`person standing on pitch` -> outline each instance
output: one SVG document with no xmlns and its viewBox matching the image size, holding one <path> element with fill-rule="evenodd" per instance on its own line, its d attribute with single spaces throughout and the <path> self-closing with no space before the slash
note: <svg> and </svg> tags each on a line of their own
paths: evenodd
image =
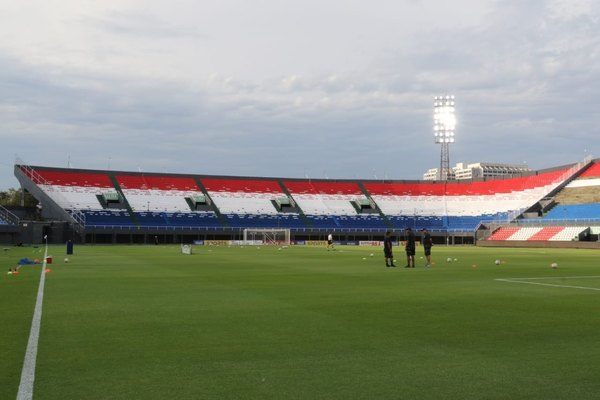
<svg viewBox="0 0 600 400">
<path fill-rule="evenodd" d="M 427 262 L 425 266 L 426 267 L 431 267 L 431 247 L 433 246 L 433 242 L 431 236 L 426 228 L 421 229 L 422 235 L 422 244 L 424 248 L 424 252 Z"/>
<path fill-rule="evenodd" d="M 333 242 L 333 237 L 331 233 L 329 233 L 327 239 L 327 250 L 328 252 L 331 248 L 333 251 L 334 247 Z"/>
<path fill-rule="evenodd" d="M 392 246 L 393 246 L 391 234 L 391 231 L 387 231 L 385 235 L 384 242 L 384 255 L 385 257 L 386 267 L 397 267 L 394 263 Z"/>
<path fill-rule="evenodd" d="M 406 227 L 406 244 L 405 248 L 407 256 L 407 264 L 404 268 L 415 268 L 415 262 L 414 258 L 415 254 L 415 236 L 410 227 Z"/>
</svg>

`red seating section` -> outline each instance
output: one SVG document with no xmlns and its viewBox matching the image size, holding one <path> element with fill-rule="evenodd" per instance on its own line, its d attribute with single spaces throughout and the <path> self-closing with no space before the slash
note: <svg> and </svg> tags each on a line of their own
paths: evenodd
<svg viewBox="0 0 600 400">
<path fill-rule="evenodd" d="M 553 183 L 562 176 L 567 170 L 565 169 L 530 176 L 507 179 L 492 180 L 479 182 L 455 182 L 451 183 L 437 182 L 426 183 L 422 182 L 414 183 L 364 183 L 365 188 L 373 195 L 419 196 L 441 196 L 490 195 L 504 193 L 520 192 L 524 190 L 547 185 Z"/>
<path fill-rule="evenodd" d="M 38 184 L 47 184 L 57 186 L 70 186 L 87 187 L 108 188 L 112 188 L 114 187 L 107 174 L 105 173 L 93 173 L 71 172 L 57 171 L 51 170 L 35 169 L 37 179 L 32 178 L 31 174 L 28 174 L 31 179 Z M 39 183 L 39 176 L 44 180 Z"/>
<path fill-rule="evenodd" d="M 600 178 L 600 163 L 595 163 L 585 170 L 579 177 L 586 178 Z"/>
<path fill-rule="evenodd" d="M 142 174 L 138 174 L 134 175 L 121 175 L 115 176 L 122 189 L 162 190 L 167 191 L 171 190 L 178 191 L 199 191 L 199 189 L 193 178 L 166 176 L 146 176 Z"/>
<path fill-rule="evenodd" d="M 553 227 L 546 227 L 541 230 L 527 239 L 529 241 L 546 241 L 548 240 L 566 228 L 564 227 L 559 226 L 555 226 Z"/>
<path fill-rule="evenodd" d="M 283 191 L 279 184 L 275 181 L 261 180 L 224 179 L 211 179 L 208 178 L 200 180 L 208 192 L 233 192 L 256 193 L 276 193 L 281 194 Z"/>
<path fill-rule="evenodd" d="M 363 194 L 357 183 L 353 182 L 323 182 L 289 181 L 284 182 L 284 184 L 291 194 L 315 194 L 338 195 L 361 195 Z"/>
<path fill-rule="evenodd" d="M 520 229 L 519 227 L 502 227 L 493 232 L 493 234 L 487 239 L 490 240 L 506 240 Z"/>
</svg>

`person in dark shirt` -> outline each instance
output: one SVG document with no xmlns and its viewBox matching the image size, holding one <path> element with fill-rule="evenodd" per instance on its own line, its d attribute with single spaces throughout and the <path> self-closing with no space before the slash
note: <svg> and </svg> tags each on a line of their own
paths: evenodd
<svg viewBox="0 0 600 400">
<path fill-rule="evenodd" d="M 392 246 L 393 246 L 391 234 L 391 231 L 387 231 L 385 235 L 384 242 L 384 253 L 386 265 L 386 267 L 397 267 L 394 263 L 393 256 L 393 251 Z"/>
<path fill-rule="evenodd" d="M 415 254 L 415 236 L 410 227 L 406 228 L 406 244 L 405 248 L 407 256 L 407 264 L 404 268 L 415 268 L 415 262 L 414 258 Z"/>
<path fill-rule="evenodd" d="M 424 253 L 427 261 L 425 267 L 431 267 L 431 247 L 433 246 L 433 242 L 430 234 L 426 228 L 421 229 L 422 235 L 422 244 L 424 249 Z"/>
</svg>

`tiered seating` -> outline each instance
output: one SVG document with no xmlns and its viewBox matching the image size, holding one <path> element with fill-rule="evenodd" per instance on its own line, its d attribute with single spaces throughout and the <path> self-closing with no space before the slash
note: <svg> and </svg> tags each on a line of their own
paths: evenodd
<svg viewBox="0 0 600 400">
<path fill-rule="evenodd" d="M 85 217 L 85 223 L 86 227 L 104 227 L 127 226 L 134 226 L 135 224 L 128 211 L 122 210 L 83 210 Z"/>
<path fill-rule="evenodd" d="M 531 241 L 544 241 L 549 240 L 560 232 L 566 228 L 562 227 L 544 227 L 536 233 L 531 236 L 526 240 Z"/>
<path fill-rule="evenodd" d="M 588 228 L 586 227 L 581 227 L 567 226 L 562 229 L 549 239 L 553 241 L 567 241 L 576 240 L 580 237 L 578 236 Z"/>
<path fill-rule="evenodd" d="M 289 191 L 296 202 L 306 215 L 358 215 L 357 211 L 352 205 L 351 201 L 360 197 L 365 198 L 357 183 L 351 182 L 323 182 L 287 181 L 283 183 Z"/>
<path fill-rule="evenodd" d="M 221 227 L 224 222 L 229 228 L 260 227 L 277 227 L 352 230 L 383 230 L 387 228 L 380 214 L 362 214 L 354 201 L 372 199 L 395 228 L 400 229 L 408 227 L 450 231 L 471 231 L 483 220 L 507 220 L 509 214 L 528 208 L 555 188 L 565 179 L 567 169 L 538 174 L 526 177 L 478 182 L 414 182 L 398 183 L 364 182 L 365 194 L 357 182 L 290 180 L 281 183 L 274 179 L 214 178 L 199 178 L 162 174 L 118 173 L 112 179 L 112 173 L 93 171 L 38 168 L 27 173 L 30 179 L 49 195 L 58 205 L 68 211 L 78 210 L 84 212 L 88 226 Z M 551 219 L 596 218 L 600 215 L 600 204 L 569 206 L 568 217 L 561 215 L 558 207 L 546 217 Z M 287 193 L 291 194 L 293 207 L 297 206 L 304 215 L 280 212 L 272 201 L 288 197 Z M 119 188 L 125 199 L 119 198 L 118 206 L 124 209 L 114 211 L 102 209 L 107 203 L 98 199 L 116 194 Z M 199 199 L 207 194 L 213 202 L 197 209 L 205 210 L 214 206 L 219 212 L 197 211 L 189 198 Z M 519 230 L 505 240 L 527 236 L 530 232 Z M 592 178 L 598 174 L 595 168 L 589 168 L 582 176 L 589 174 Z"/>
<path fill-rule="evenodd" d="M 222 214 L 241 215 L 241 214 L 264 215 L 275 215 L 279 213 L 271 201 L 279 197 L 287 197 L 276 181 L 268 180 L 217 179 L 210 179 L 206 178 L 201 180 L 211 198 Z"/>
<path fill-rule="evenodd" d="M 364 215 L 360 215 L 350 216 L 346 215 L 338 216 L 334 217 L 338 226 L 339 226 L 343 229 L 358 230 L 362 229 L 371 230 L 384 230 L 386 227 L 383 221 L 379 215 L 373 214 L 366 214 Z"/>
<path fill-rule="evenodd" d="M 600 204 L 573 204 L 571 205 L 558 205 L 551 209 L 544 217 L 545 220 L 600 220 Z"/>
<path fill-rule="evenodd" d="M 448 183 L 444 182 L 384 183 L 364 183 L 365 187 L 385 215 L 396 225 L 400 221 L 408 226 L 419 226 L 419 217 L 438 217 L 442 223 L 438 228 L 452 230 L 472 230 L 483 220 L 505 220 L 511 212 L 524 210 L 541 199 L 561 183 L 567 170 L 565 169 L 524 177 L 476 182 L 458 182 Z"/>
<path fill-rule="evenodd" d="M 501 241 L 506 240 L 514 234 L 521 228 L 518 227 L 500 227 L 500 228 L 493 232 L 492 235 L 486 240 L 490 240 L 495 241 L 493 240 Z"/>
<path fill-rule="evenodd" d="M 560 226 L 551 226 L 547 227 L 502 227 L 495 231 L 488 239 L 489 240 L 527 241 L 566 241 L 577 240 L 580 234 L 585 231 L 588 227 Z"/>
<path fill-rule="evenodd" d="M 294 200 L 303 211 L 312 227 L 316 229 L 346 229 L 355 230 L 359 229 L 376 230 L 382 230 L 386 228 L 382 219 L 378 214 L 360 215 L 352 204 L 353 200 L 366 198 L 357 183 L 353 182 L 299 181 L 287 181 L 283 183 L 291 194 Z"/>
<path fill-rule="evenodd" d="M 595 163 L 590 166 L 583 172 L 574 180 L 569 183 L 566 187 L 566 189 L 587 188 L 596 186 L 600 186 L 600 163 Z"/>
<path fill-rule="evenodd" d="M 444 229 L 445 223 L 445 218 L 440 216 L 388 216 L 388 220 L 392 223 L 395 228 L 401 230 L 410 227 L 414 229 L 421 229 L 426 228 L 431 231 L 434 231 Z"/>
<path fill-rule="evenodd" d="M 593 164 L 586 169 L 578 178 L 600 178 L 600 162 L 596 162 L 598 163 Z"/>
<path fill-rule="evenodd" d="M 129 174 L 127 175 L 117 175 L 116 178 L 131 208 L 134 212 L 134 218 L 140 226 L 151 227 L 223 227 L 215 213 L 211 211 L 192 211 L 185 198 L 204 195 L 192 177 L 159 176 L 153 175 L 147 176 L 143 174 Z"/>
<path fill-rule="evenodd" d="M 262 215 L 250 214 L 229 214 L 225 215 L 228 225 L 232 228 L 291 228 L 289 229 L 298 228 L 305 228 L 305 225 L 298 214 L 286 213 L 282 213 L 277 215 L 272 215 L 266 214 Z"/>
<path fill-rule="evenodd" d="M 134 175 L 117 175 L 116 178 L 132 210 L 136 212 L 189 212 L 192 211 L 184 198 L 196 195 L 202 195 L 202 191 L 198 187 L 192 178 L 186 177 L 160 176 L 146 176 L 142 174 L 136 174 Z"/>
<path fill-rule="evenodd" d="M 162 212 L 136 212 L 134 215 L 139 224 L 146 227 L 222 227 L 222 225 L 215 213 L 211 212 L 190 212 L 184 213 Z"/>
<path fill-rule="evenodd" d="M 523 241 L 527 240 L 532 236 L 536 234 L 543 229 L 540 227 L 525 227 L 520 229 L 508 238 L 507 240 L 516 241 Z"/>
<path fill-rule="evenodd" d="M 312 215 L 306 216 L 313 228 L 318 229 L 334 229 L 363 230 L 385 230 L 386 226 L 380 216 L 371 214 L 372 215 L 340 215 L 336 216 L 332 215 Z"/>
<path fill-rule="evenodd" d="M 35 177 L 31 177 L 37 185 L 61 207 L 68 210 L 76 209 L 81 210 L 100 210 L 102 207 L 97 196 L 107 192 L 114 192 L 115 188 L 106 173 L 98 172 L 91 173 L 87 172 L 49 170 L 37 169 Z"/>
</svg>

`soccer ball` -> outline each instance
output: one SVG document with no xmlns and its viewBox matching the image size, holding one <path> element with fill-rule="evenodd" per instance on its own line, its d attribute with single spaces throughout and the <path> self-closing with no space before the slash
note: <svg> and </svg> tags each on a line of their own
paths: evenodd
<svg viewBox="0 0 600 400">
<path fill-rule="evenodd" d="M 554 269 L 556 269 L 558 266 L 559 265 L 555 262 L 551 264 L 551 268 Z"/>
<path fill-rule="evenodd" d="M 70 262 L 69 261 L 69 258 L 65 258 L 64 261 L 66 263 Z"/>
<path fill-rule="evenodd" d="M 450 258 L 447 258 L 447 262 L 449 263 L 452 262 L 452 258 L 448 257 Z"/>
<path fill-rule="evenodd" d="M 500 265 L 501 263 L 502 262 L 498 259 L 495 260 L 495 265 Z"/>
</svg>

